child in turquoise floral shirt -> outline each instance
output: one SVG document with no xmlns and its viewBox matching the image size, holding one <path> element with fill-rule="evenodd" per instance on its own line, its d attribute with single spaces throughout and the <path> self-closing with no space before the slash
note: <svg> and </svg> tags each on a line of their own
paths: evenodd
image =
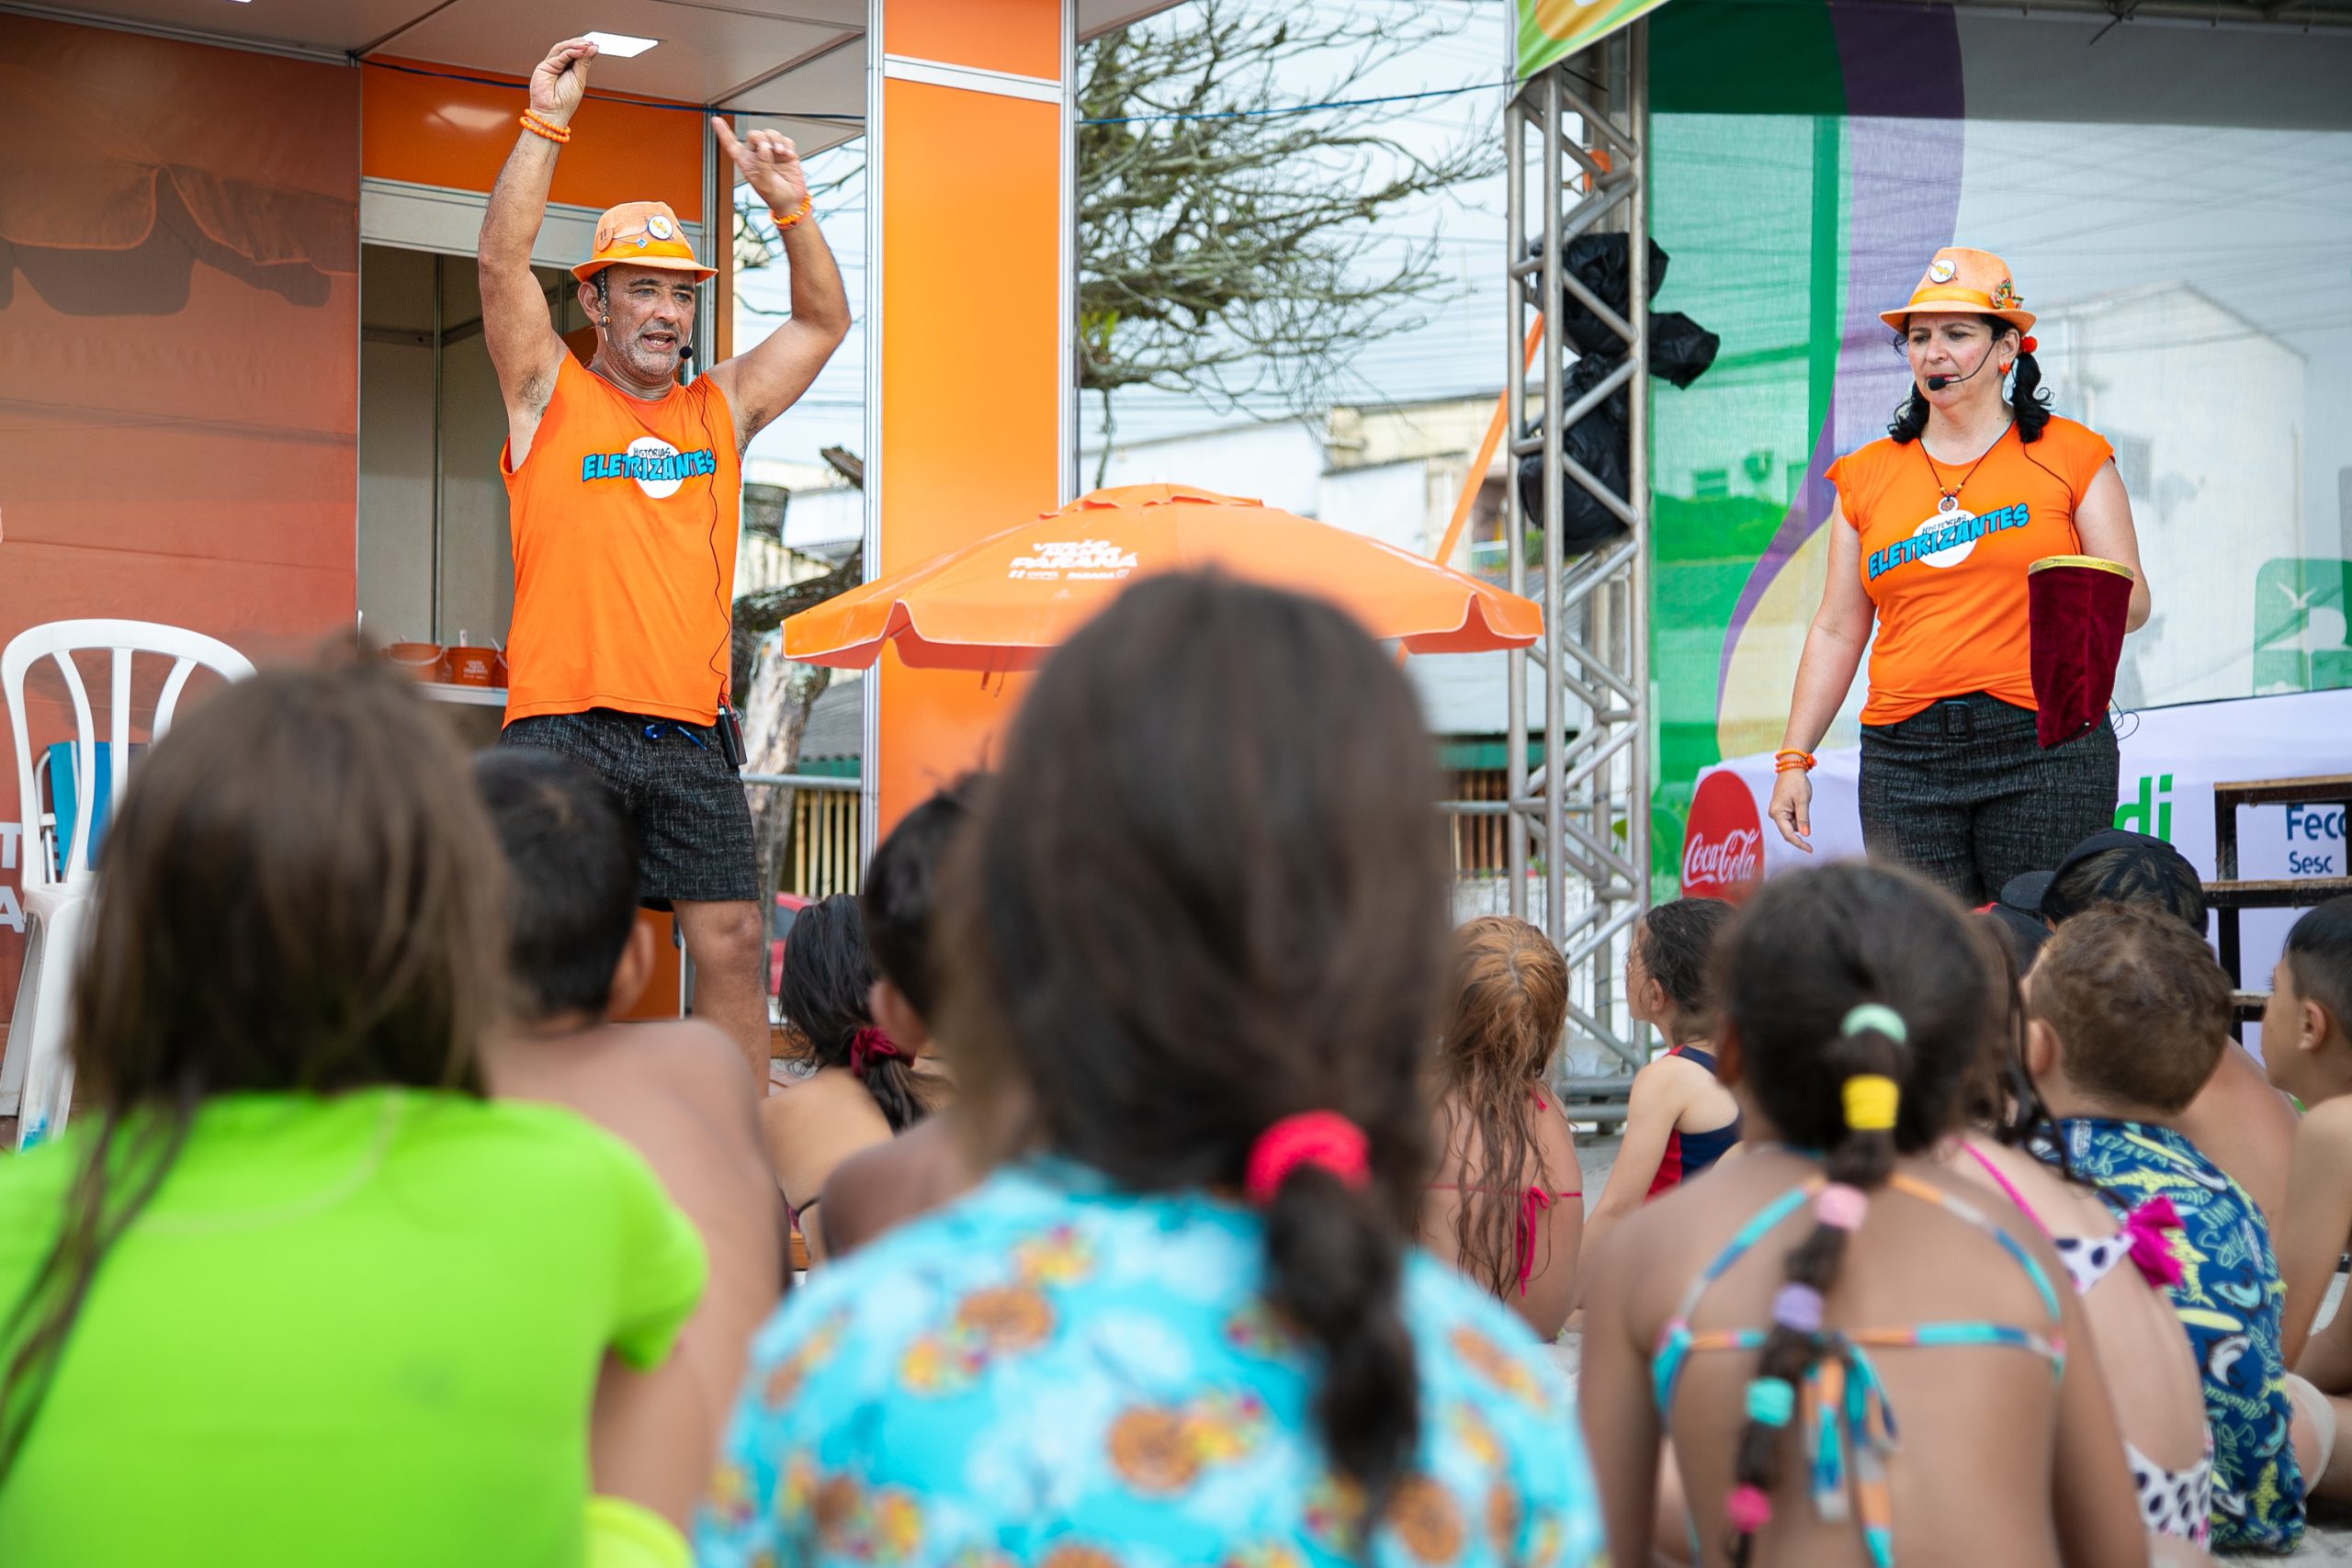
<svg viewBox="0 0 2352 1568">
<path fill-rule="evenodd" d="M 2214 1445 L 2212 1544 L 2216 1551 L 2290 1550 L 2303 1533 L 2305 1484 L 2290 1434 L 2301 1422 L 2281 1355 L 2282 1284 L 2265 1217 L 2243 1189 L 2164 1122 L 2189 1104 L 2211 1076 L 2228 1037 L 2230 983 L 2198 934 L 2168 914 L 2139 906 L 2109 905 L 2074 916 L 2055 930 L 2028 981 L 2028 1066 L 2052 1117 L 2067 1169 L 2095 1185 L 2122 1213 L 2158 1196 L 2168 1200 L 2180 1227 L 2165 1233 L 2182 1276 L 2167 1292 L 2198 1358 Z"/>
<path fill-rule="evenodd" d="M 946 976 L 941 1030 L 955 1040 L 964 1126 L 1003 1166 L 963 1200 L 888 1234 L 797 1294 L 761 1335 L 697 1545 L 704 1568 L 754 1564 L 1142 1565 L 1589 1564 L 1600 1547 L 1599 1516 L 1563 1380 L 1538 1342 L 1498 1304 L 1405 1244 L 1430 1155 L 1424 1087 L 1445 967 L 1447 870 L 1430 809 L 1438 786 L 1413 696 L 1390 659 L 1335 607 L 1226 579 L 1177 575 L 1145 581 L 1069 643 L 1039 675 L 941 895 Z"/>
</svg>

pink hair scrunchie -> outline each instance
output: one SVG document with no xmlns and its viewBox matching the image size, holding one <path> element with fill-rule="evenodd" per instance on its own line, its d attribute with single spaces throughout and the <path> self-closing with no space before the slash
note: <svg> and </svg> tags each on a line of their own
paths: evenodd
<svg viewBox="0 0 2352 1568">
<path fill-rule="evenodd" d="M 1770 1496 L 1753 1483 L 1737 1486 L 1727 1495 L 1725 1508 L 1727 1519 L 1733 1529 L 1742 1534 L 1754 1535 L 1770 1522 L 1772 1511 Z"/>
<path fill-rule="evenodd" d="M 1867 1194 L 1849 1184 L 1833 1182 L 1825 1186 L 1815 1197 L 1814 1207 L 1816 1219 L 1822 1225 L 1851 1233 L 1860 1227 L 1867 1209 Z"/>
<path fill-rule="evenodd" d="M 857 1030 L 851 1040 L 849 1068 L 854 1077 L 864 1079 L 867 1062 L 876 1058 L 903 1058 L 904 1053 L 878 1028 L 868 1026 Z"/>
<path fill-rule="evenodd" d="M 1363 1130 L 1342 1114 L 1329 1111 L 1314 1111 L 1283 1118 L 1269 1125 L 1251 1145 L 1245 1162 L 1244 1185 L 1249 1201 L 1261 1207 L 1271 1202 L 1287 1179 L 1301 1167 L 1314 1166 L 1329 1171 L 1351 1190 L 1367 1186 L 1370 1177 L 1368 1139 Z"/>
</svg>

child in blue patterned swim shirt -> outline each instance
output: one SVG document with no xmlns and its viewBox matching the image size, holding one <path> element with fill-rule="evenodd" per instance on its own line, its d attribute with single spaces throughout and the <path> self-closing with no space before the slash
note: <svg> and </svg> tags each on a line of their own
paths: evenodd
<svg viewBox="0 0 2352 1568">
<path fill-rule="evenodd" d="M 1434 760 L 1411 693 L 1392 661 L 1337 608 L 1221 578 L 1171 575 L 1141 582 L 1069 643 L 1038 676 L 942 887 L 943 1032 L 955 1043 L 962 1126 L 1001 1166 L 972 1193 L 893 1231 L 817 1278 L 762 1333 L 697 1544 L 704 1568 L 776 1562 L 1111 1568 L 1114 1565 L 1588 1564 L 1600 1550 L 1599 1517 L 1564 1382 L 1540 1344 L 1498 1303 L 1406 1244 L 1431 1158 L 1425 1088 L 1444 973 L 1448 874 L 1436 828 Z"/>
<path fill-rule="evenodd" d="M 2106 905 L 2073 916 L 2056 929 L 2029 977 L 2027 1066 L 2052 1117 L 2067 1169 L 2098 1188 L 2121 1213 L 2162 1196 L 2180 1224 L 2163 1233 L 2181 1276 L 2167 1291 L 2199 1360 L 2214 1447 L 2212 1545 L 2216 1551 L 2290 1550 L 2303 1533 L 2305 1484 L 2290 1434 L 2302 1417 L 2289 1389 L 2280 1340 L 2283 1288 L 2264 1215 L 2244 1190 L 2165 1122 L 2187 1107 L 2211 1076 L 2227 1038 L 2231 984 L 2199 935 L 2172 915 L 2142 906 Z"/>
</svg>

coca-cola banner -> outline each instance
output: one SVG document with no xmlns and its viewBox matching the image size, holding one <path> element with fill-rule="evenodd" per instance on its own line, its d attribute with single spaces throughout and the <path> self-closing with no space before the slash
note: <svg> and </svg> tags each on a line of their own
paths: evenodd
<svg viewBox="0 0 2352 1568">
<path fill-rule="evenodd" d="M 1702 779 L 1694 795 L 1684 841 L 1680 886 L 1683 895 L 1740 901 L 1763 879 L 1762 807 L 1741 774 L 1727 766 Z"/>
<path fill-rule="evenodd" d="M 2208 879 L 2216 875 L 2214 788 L 2215 784 L 2352 773 L 2352 689 L 2173 706 L 2124 716 L 2118 727 L 2120 763 L 2115 825 L 2171 841 Z M 1820 752 L 1813 778 L 1811 856 L 1788 844 L 1765 816 L 1775 777 L 1771 754 L 1741 756 L 1702 772 L 1683 842 L 1681 886 L 1683 893 L 1738 898 L 1751 882 L 1797 865 L 1862 854 L 1857 789 L 1859 750 Z M 2347 874 L 2346 823 L 2341 805 L 2316 801 L 2243 809 L 2238 816 L 2241 878 L 2330 877 Z M 2267 990 L 2270 967 L 2298 910 L 2254 910 L 2244 915 L 2245 985 Z M 1759 824 L 1760 863 L 1750 871 L 1745 847 Z"/>
</svg>

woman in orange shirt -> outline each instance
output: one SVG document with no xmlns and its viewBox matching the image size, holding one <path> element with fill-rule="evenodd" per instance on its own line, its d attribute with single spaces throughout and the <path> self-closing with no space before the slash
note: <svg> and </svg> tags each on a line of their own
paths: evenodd
<svg viewBox="0 0 2352 1568">
<path fill-rule="evenodd" d="M 2128 499 L 2106 441 L 2085 426 L 2049 412 L 2029 333 L 2033 324 L 2001 258 L 1983 251 L 1950 247 L 1937 253 L 1906 306 L 1882 313 L 1906 356 L 1915 384 L 1885 437 L 1839 459 L 1826 472 L 1839 497 L 1831 515 L 1828 580 L 1801 659 L 1769 815 L 1786 840 L 1809 853 L 1812 753 L 1849 692 L 1865 647 L 1871 646 L 1868 698 L 1863 710 L 1860 805 L 1865 845 L 1873 856 L 1908 863 L 1973 906 L 1993 897 L 2011 875 L 2054 865 L 2076 841 L 2111 822 L 2119 771 L 2116 736 L 2103 716 L 2084 731 L 2045 750 L 2037 739 L 2028 627 L 2027 568 L 2048 556 L 2089 555 L 2132 570 L 2127 630 L 2144 624 L 2151 606 Z"/>
</svg>

